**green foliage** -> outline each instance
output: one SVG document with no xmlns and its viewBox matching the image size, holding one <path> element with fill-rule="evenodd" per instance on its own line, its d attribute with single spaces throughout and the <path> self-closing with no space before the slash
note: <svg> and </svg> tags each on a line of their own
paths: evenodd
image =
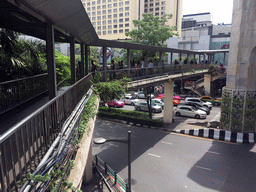
<svg viewBox="0 0 256 192">
<path fill-rule="evenodd" d="M 128 82 L 132 81 L 131 80 L 127 78 L 124 78 L 120 80 L 116 80 L 109 82 L 101 82 L 97 83 L 94 85 L 94 89 L 95 93 L 99 95 L 102 102 L 103 101 L 105 104 L 108 100 L 117 99 L 118 99 L 122 97 L 127 89 Z"/>
<path fill-rule="evenodd" d="M 55 50 L 55 61 L 56 69 L 57 79 L 57 83 L 61 82 L 62 80 L 71 75 L 70 60 L 71 59 L 67 56 L 62 55 L 59 51 Z M 62 86 L 68 85 L 70 85 L 66 83 Z"/>
<path fill-rule="evenodd" d="M 163 46 L 165 41 L 171 37 L 178 34 L 171 31 L 176 30 L 176 26 L 170 27 L 169 25 L 165 25 L 168 20 L 172 18 L 172 14 L 164 14 L 162 18 L 158 17 L 156 17 L 152 14 L 148 13 L 150 14 L 142 13 L 143 19 L 139 20 L 133 20 L 133 23 L 136 28 L 138 28 L 125 33 L 127 37 L 128 36 L 132 38 L 132 42 L 154 46 Z"/>
</svg>

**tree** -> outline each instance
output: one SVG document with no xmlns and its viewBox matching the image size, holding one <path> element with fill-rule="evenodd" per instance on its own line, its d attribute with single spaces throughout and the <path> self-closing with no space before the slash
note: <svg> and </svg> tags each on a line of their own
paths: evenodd
<svg viewBox="0 0 256 192">
<path fill-rule="evenodd" d="M 130 36 L 132 38 L 132 42 L 154 46 L 163 46 L 167 39 L 178 34 L 173 32 L 173 30 L 176 30 L 176 26 L 174 26 L 170 27 L 169 25 L 165 25 L 165 24 L 168 20 L 172 18 L 172 14 L 164 14 L 162 18 L 158 17 L 156 17 L 152 14 L 149 14 L 143 13 L 143 19 L 141 20 L 133 20 L 134 27 L 138 27 L 138 29 L 135 29 L 125 33 L 126 36 Z"/>
<path fill-rule="evenodd" d="M 97 83 L 94 85 L 94 89 L 95 93 L 99 95 L 101 100 L 101 102 L 105 104 L 108 101 L 114 99 L 120 99 L 127 89 L 128 82 L 132 81 L 130 80 L 132 79 L 124 78 L 120 80 L 117 80 L 109 82 L 101 82 Z M 109 109 L 110 111 L 110 108 Z"/>
</svg>

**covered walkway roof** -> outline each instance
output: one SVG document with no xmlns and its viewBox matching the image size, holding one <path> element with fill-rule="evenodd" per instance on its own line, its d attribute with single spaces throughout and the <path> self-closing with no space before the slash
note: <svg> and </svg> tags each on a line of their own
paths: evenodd
<svg viewBox="0 0 256 192">
<path fill-rule="evenodd" d="M 0 27 L 9 29 L 39 38 L 45 40 L 46 36 L 46 32 L 45 27 L 46 23 L 50 23 L 54 25 L 55 39 L 56 42 L 70 42 L 70 37 L 74 36 L 76 43 L 83 43 L 88 46 L 94 46 L 109 47 L 131 49 L 152 51 L 153 52 L 169 52 L 195 54 L 210 54 L 223 52 L 227 52 L 230 50 L 204 50 L 200 51 L 184 50 L 171 48 L 150 46 L 141 44 L 137 44 L 110 40 L 99 39 L 81 1 L 82 0 L 10 0 L 1 0 L 0 15 Z"/>
</svg>

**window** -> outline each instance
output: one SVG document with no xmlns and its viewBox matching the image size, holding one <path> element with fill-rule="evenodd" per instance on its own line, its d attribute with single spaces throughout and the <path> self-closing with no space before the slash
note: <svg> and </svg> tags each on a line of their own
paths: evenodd
<svg viewBox="0 0 256 192">
<path fill-rule="evenodd" d="M 109 8 L 108 13 L 111 13 L 113 11 L 110 9 Z"/>
<path fill-rule="evenodd" d="M 92 14 L 89 12 L 86 14 L 89 16 Z"/>
<path fill-rule="evenodd" d="M 117 3 L 114 3 L 113 6 L 116 7 L 117 7 Z"/>
<path fill-rule="evenodd" d="M 111 19 L 112 17 L 112 15 L 108 15 L 108 19 Z"/>
<path fill-rule="evenodd" d="M 155 5 L 158 6 L 159 6 L 159 2 L 156 2 Z"/>
<path fill-rule="evenodd" d="M 125 5 L 129 5 L 129 1 L 125 1 Z"/>
<path fill-rule="evenodd" d="M 108 2 L 111 2 L 111 0 L 108 0 Z"/>
<path fill-rule="evenodd" d="M 113 23 L 117 23 L 117 19 L 115 19 L 114 18 Z"/>
<path fill-rule="evenodd" d="M 90 11 L 92 9 L 89 7 L 88 6 L 87 11 Z"/>
<path fill-rule="evenodd" d="M 129 23 L 127 23 L 126 22 L 125 27 L 129 27 Z"/>
<path fill-rule="evenodd" d="M 104 10 L 103 9 L 102 14 L 106 14 L 106 10 Z"/>
<path fill-rule="evenodd" d="M 100 4 L 102 2 L 99 0 L 97 2 L 97 4 Z"/>
<path fill-rule="evenodd" d="M 97 29 L 100 30 L 101 30 L 101 26 L 98 26 Z"/>
<path fill-rule="evenodd" d="M 97 15 L 101 15 L 101 11 L 97 11 Z"/>
<path fill-rule="evenodd" d="M 92 15 L 96 15 L 96 12 L 92 12 Z"/>
<path fill-rule="evenodd" d="M 155 16 L 159 16 L 159 12 L 157 12 L 156 11 Z"/>
<path fill-rule="evenodd" d="M 108 25 L 108 29 L 112 29 L 112 25 Z"/>
<path fill-rule="evenodd" d="M 166 12 L 161 12 L 161 15 L 164 15 L 165 13 Z"/>
<path fill-rule="evenodd" d="M 115 25 L 112 27 L 117 28 L 117 25 Z"/>
<path fill-rule="evenodd" d="M 125 18 L 125 21 L 129 21 L 129 18 Z"/>
<path fill-rule="evenodd" d="M 123 17 L 123 13 L 121 13 L 120 12 L 119 17 Z"/>
<path fill-rule="evenodd" d="M 95 1 L 94 2 L 93 0 L 92 5 L 95 5 Z"/>
<path fill-rule="evenodd" d="M 150 2 L 153 2 L 153 0 L 150 0 Z"/>
<path fill-rule="evenodd" d="M 108 8 L 111 8 L 112 6 L 112 4 L 108 4 Z"/>
<path fill-rule="evenodd" d="M 123 8 L 119 8 L 119 11 L 122 12 L 123 10 Z"/>
<path fill-rule="evenodd" d="M 100 35 L 101 35 L 101 31 L 98 31 L 97 34 Z"/>
<path fill-rule="evenodd" d="M 111 24 L 112 22 L 112 20 L 108 20 L 108 24 Z"/>
<path fill-rule="evenodd" d="M 158 7 L 154 9 L 156 10 L 154 11 L 159 11 L 159 7 Z"/>
<path fill-rule="evenodd" d="M 98 20 L 97 25 L 101 25 L 101 21 L 99 21 Z"/>
<path fill-rule="evenodd" d="M 123 23 L 123 19 L 119 19 L 120 24 L 122 21 Z"/>
<path fill-rule="evenodd" d="M 125 7 L 125 11 L 128 11 L 129 9 L 129 7 Z"/>
<path fill-rule="evenodd" d="M 117 14 L 114 14 L 113 17 L 116 18 L 117 18 Z"/>
<path fill-rule="evenodd" d="M 105 9 L 106 9 L 106 5 L 102 5 L 102 8 Z"/>
<path fill-rule="evenodd" d="M 151 8 L 150 7 L 149 12 L 153 12 L 153 8 Z"/>
<path fill-rule="evenodd" d="M 92 20 L 96 20 L 96 17 L 92 17 Z"/>
<path fill-rule="evenodd" d="M 123 24 L 119 24 L 119 28 L 123 28 Z"/>
<path fill-rule="evenodd" d="M 101 23 L 106 24 L 106 21 L 104 21 Z"/>
<path fill-rule="evenodd" d="M 119 33 L 123 33 L 123 29 L 121 29 L 120 28 Z"/>
<path fill-rule="evenodd" d="M 129 29 L 125 29 L 125 32 L 129 32 Z"/>
<path fill-rule="evenodd" d="M 129 12 L 127 12 L 126 11 L 125 16 L 129 16 Z"/>
<path fill-rule="evenodd" d="M 106 19 L 106 15 L 105 15 L 101 17 L 103 18 L 101 19 Z"/>
<path fill-rule="evenodd" d="M 144 12 L 147 13 L 148 11 L 148 9 L 144 9 Z"/>
<path fill-rule="evenodd" d="M 148 7 L 148 4 L 145 4 L 144 6 L 145 8 Z"/>
<path fill-rule="evenodd" d="M 114 10 L 113 8 L 113 12 L 117 12 L 117 11 L 116 7 Z"/>
<path fill-rule="evenodd" d="M 163 1 L 162 0 L 161 5 L 166 5 L 166 3 L 167 2 Z"/>
<path fill-rule="evenodd" d="M 89 3 L 88 1 L 87 6 L 90 6 L 90 2 Z"/>
<path fill-rule="evenodd" d="M 109 29 L 108 34 L 112 34 L 112 31 L 110 30 Z"/>
<path fill-rule="evenodd" d="M 117 33 L 117 30 L 115 30 L 112 32 Z"/>
<path fill-rule="evenodd" d="M 103 35 L 106 35 L 106 31 L 103 31 Z"/>
<path fill-rule="evenodd" d="M 102 3 L 106 3 L 106 0 L 102 0 Z"/>
<path fill-rule="evenodd" d="M 161 7 L 161 10 L 165 10 L 165 7 Z"/>
<path fill-rule="evenodd" d="M 147 1 L 149 0 L 145 0 L 145 3 L 149 2 Z"/>
<path fill-rule="evenodd" d="M 97 9 L 94 7 L 96 6 L 92 7 L 92 11 L 93 10 Z"/>
<path fill-rule="evenodd" d="M 123 2 L 119 2 L 119 6 L 123 6 Z"/>
<path fill-rule="evenodd" d="M 101 6 L 97 6 L 97 9 L 101 9 Z"/>
<path fill-rule="evenodd" d="M 103 29 L 106 29 L 106 26 L 103 26 Z"/>
<path fill-rule="evenodd" d="M 151 2 L 149 6 L 152 7 L 153 7 L 154 4 L 152 3 Z"/>
<path fill-rule="evenodd" d="M 97 16 L 97 20 L 101 20 L 101 16 Z"/>
</svg>

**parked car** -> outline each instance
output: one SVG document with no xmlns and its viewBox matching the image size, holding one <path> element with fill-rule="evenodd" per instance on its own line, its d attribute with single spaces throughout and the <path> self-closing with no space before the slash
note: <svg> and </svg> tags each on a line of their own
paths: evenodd
<svg viewBox="0 0 256 192">
<path fill-rule="evenodd" d="M 139 103 L 138 103 L 134 106 L 135 110 L 140 111 L 149 111 L 147 102 L 141 102 Z M 152 113 L 156 113 L 157 112 L 161 113 L 162 111 L 162 107 L 153 103 L 151 103 L 151 108 L 152 106 L 151 111 Z"/>
<path fill-rule="evenodd" d="M 215 106 L 220 106 L 221 104 L 221 99 L 212 99 L 211 96 L 202 96 L 200 99 L 206 102 L 206 101 L 210 102 Z"/>
<path fill-rule="evenodd" d="M 115 100 L 111 100 L 107 102 L 107 105 L 113 107 L 117 108 L 118 107 L 123 107 L 124 106 L 124 102 L 121 100 L 113 99 Z"/>
<path fill-rule="evenodd" d="M 162 107 L 163 110 L 164 108 L 164 102 L 160 99 L 152 99 L 151 102 Z"/>
<path fill-rule="evenodd" d="M 198 103 L 202 105 L 202 106 L 206 106 L 207 107 L 211 110 L 213 105 L 211 102 L 205 102 L 199 98 L 193 97 L 187 97 L 185 100 L 185 102 L 196 103 Z"/>
<path fill-rule="evenodd" d="M 176 116 L 184 116 L 193 117 L 198 119 L 203 118 L 205 119 L 207 115 L 206 112 L 203 111 L 192 106 L 178 105 L 177 108 L 175 108 L 174 112 Z"/>
<path fill-rule="evenodd" d="M 180 102 L 180 101 L 176 99 L 173 99 L 173 105 L 176 106 L 181 103 Z M 158 97 L 155 99 L 159 99 L 164 102 L 164 96 L 159 96 L 161 97 Z"/>
<path fill-rule="evenodd" d="M 135 92 L 134 95 L 135 98 L 145 99 L 145 96 L 143 92 Z M 152 94 L 150 94 L 151 98 L 152 98 L 155 96 Z"/>
<path fill-rule="evenodd" d="M 200 105 L 202 104 L 196 103 L 183 103 L 178 105 L 181 106 L 182 105 L 187 106 L 191 106 L 196 107 L 196 108 L 206 112 L 207 115 L 210 115 L 210 109 L 207 107 Z"/>
<path fill-rule="evenodd" d="M 126 105 L 131 105 L 133 106 L 138 102 L 140 101 L 137 99 L 136 99 L 130 95 L 131 96 L 128 95 L 126 96 L 125 97 L 123 100 Z"/>
</svg>

